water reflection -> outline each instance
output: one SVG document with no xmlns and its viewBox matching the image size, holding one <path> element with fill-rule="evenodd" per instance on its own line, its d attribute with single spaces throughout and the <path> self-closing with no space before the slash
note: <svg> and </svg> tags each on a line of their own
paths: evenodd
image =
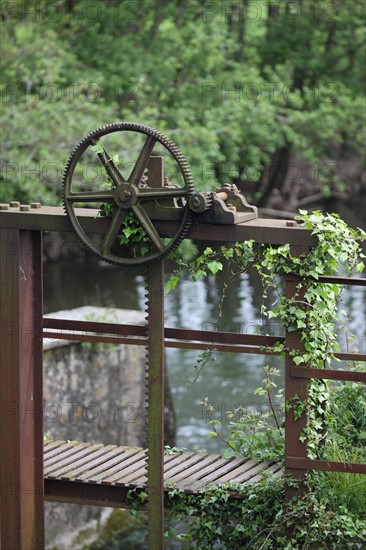
<svg viewBox="0 0 366 550">
<path fill-rule="evenodd" d="M 207 417 L 201 402 L 206 396 L 217 410 L 215 417 L 226 424 L 227 418 L 226 412 L 239 406 L 261 410 L 267 409 L 265 399 L 253 395 L 254 389 L 261 385 L 264 365 L 276 366 L 283 372 L 282 360 L 277 357 L 215 352 L 202 371 L 196 383 L 190 383 L 200 352 L 180 349 L 166 349 L 169 380 L 174 398 L 178 427 L 177 446 L 191 449 L 195 447 L 216 451 L 224 446 L 216 439 L 209 439 L 205 436 L 210 429 Z M 45 268 L 45 313 L 87 305 L 132 309 L 144 309 L 145 300 L 144 279 L 141 272 L 133 270 L 121 270 L 110 267 L 102 267 L 96 262 L 77 263 L 69 262 L 49 262 Z M 222 275 L 207 281 L 201 280 L 195 283 L 187 278 L 182 281 L 178 289 L 166 296 L 165 326 L 211 330 L 217 317 L 217 307 L 222 291 Z M 222 309 L 223 313 L 219 329 L 251 334 L 258 328 L 263 328 L 260 310 L 263 301 L 261 284 L 254 270 L 235 280 L 229 289 Z M 366 315 L 365 288 L 357 287 L 346 287 L 343 292 L 341 307 L 350 318 L 348 331 L 354 335 L 360 352 L 365 354 L 365 337 Z M 279 324 L 272 324 L 265 328 L 270 335 L 281 335 Z M 348 349 L 344 331 L 340 329 L 342 350 Z M 267 302 L 269 306 L 278 298 L 273 294 L 269 294 Z"/>
</svg>

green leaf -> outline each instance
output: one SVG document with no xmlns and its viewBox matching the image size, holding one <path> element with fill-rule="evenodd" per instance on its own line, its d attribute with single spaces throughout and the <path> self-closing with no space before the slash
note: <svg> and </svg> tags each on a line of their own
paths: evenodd
<svg viewBox="0 0 366 550">
<path fill-rule="evenodd" d="M 103 147 L 102 143 L 98 141 L 95 145 L 91 146 L 91 150 L 96 153 L 99 154 L 103 153 Z"/>
<path fill-rule="evenodd" d="M 207 263 L 207 267 L 211 272 L 211 273 L 215 275 L 217 272 L 223 269 L 223 264 L 219 261 L 213 260 Z"/>
<path fill-rule="evenodd" d="M 201 278 L 202 276 L 206 276 L 206 271 L 202 270 L 203 269 L 198 269 L 192 276 L 193 281 L 195 282 Z"/>
<path fill-rule="evenodd" d="M 166 284 L 166 292 L 168 293 L 176 288 L 176 287 L 180 280 L 180 277 L 177 275 L 172 275 Z"/>
</svg>

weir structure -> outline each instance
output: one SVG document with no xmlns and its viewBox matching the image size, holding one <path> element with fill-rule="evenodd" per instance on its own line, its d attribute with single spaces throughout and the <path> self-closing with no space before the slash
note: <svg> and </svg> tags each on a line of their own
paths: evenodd
<svg viewBox="0 0 366 550">
<path fill-rule="evenodd" d="M 175 483 L 181 490 L 194 492 L 210 483 L 219 483 L 235 479 L 242 483 L 254 482 L 267 473 L 277 476 L 283 474 L 277 464 L 238 458 L 229 460 L 220 457 L 186 452 L 164 456 L 163 427 L 164 347 L 205 350 L 214 348 L 219 351 L 255 354 L 275 354 L 271 347 L 281 339 L 277 337 L 164 327 L 163 259 L 159 259 L 148 267 L 150 298 L 148 324 L 139 326 L 86 321 L 64 320 L 43 317 L 42 232 L 68 232 L 72 229 L 63 210 L 57 207 L 42 207 L 38 202 L 23 206 L 15 202 L 0 206 L 1 238 L 1 314 L 2 352 L 0 356 L 1 404 L 0 440 L 1 478 L 1 542 L 3 550 L 41 550 L 44 546 L 44 500 L 114 507 L 128 507 L 126 496 L 129 489 L 148 490 L 147 508 L 150 531 L 149 548 L 163 548 L 164 494 L 169 483 Z M 42 341 L 44 337 L 80 341 L 121 343 L 146 346 L 150 357 L 150 378 L 147 449 L 134 449 L 123 447 L 56 441 L 43 444 L 43 398 Z M 302 253 L 316 244 L 315 236 L 295 222 L 257 218 L 233 225 L 218 225 L 195 221 L 187 232 L 186 238 L 219 243 L 253 240 L 259 243 L 278 245 L 289 243 L 295 252 Z M 308 459 L 306 441 L 300 441 L 300 436 L 307 423 L 306 413 L 294 422 L 293 412 L 287 410 L 285 420 L 285 472 L 301 480 L 310 469 L 338 472 L 366 473 L 366 465 Z M 309 380 L 315 378 L 361 382 L 366 383 L 366 372 L 326 369 L 321 370 L 295 365 L 288 352 L 285 359 L 285 398 L 307 398 Z M 108 219 L 96 217 L 90 209 L 78 209 L 77 214 L 82 229 L 91 234 L 106 234 Z M 366 279 L 342 277 L 318 277 L 322 283 L 365 286 Z M 163 236 L 176 235 L 178 221 L 155 221 L 156 232 Z M 300 278 L 295 274 L 284 277 L 286 297 L 294 296 Z M 286 333 L 283 340 L 287 349 L 300 347 L 301 333 Z M 365 361 L 365 354 L 335 353 L 340 360 Z M 150 468 L 146 471 L 146 452 L 150 458 Z"/>
</svg>

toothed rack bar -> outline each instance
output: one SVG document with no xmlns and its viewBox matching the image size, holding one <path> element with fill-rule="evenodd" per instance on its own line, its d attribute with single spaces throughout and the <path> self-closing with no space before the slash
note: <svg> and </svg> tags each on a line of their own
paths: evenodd
<svg viewBox="0 0 366 550">
<path fill-rule="evenodd" d="M 130 507 L 126 500 L 128 491 L 132 489 L 142 490 L 146 488 L 146 453 L 144 449 L 121 446 L 59 441 L 45 443 L 44 452 L 45 500 L 116 507 Z M 170 487 L 174 487 L 184 492 L 195 493 L 211 484 L 217 484 L 234 481 L 244 485 L 259 481 L 265 476 L 280 477 L 283 471 L 276 462 L 253 461 L 248 458 L 226 459 L 217 454 L 211 455 L 201 452 L 175 452 L 164 456 L 164 480 L 165 498 Z"/>
</svg>

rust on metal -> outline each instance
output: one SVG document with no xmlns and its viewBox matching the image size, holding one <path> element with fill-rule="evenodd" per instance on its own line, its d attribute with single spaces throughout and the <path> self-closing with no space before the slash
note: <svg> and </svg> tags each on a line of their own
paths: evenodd
<svg viewBox="0 0 366 550">
<path fill-rule="evenodd" d="M 301 339 L 301 333 L 298 331 L 293 333 L 286 332 L 285 343 L 286 350 L 285 363 L 285 402 L 288 403 L 295 398 L 306 402 L 308 398 L 308 380 L 303 378 L 292 378 L 291 373 L 292 369 L 296 366 L 289 352 L 294 349 L 302 352 L 303 346 Z M 285 414 L 285 457 L 292 456 L 303 459 L 307 458 L 307 445 L 306 440 L 301 442 L 301 436 L 307 425 L 307 413 L 305 412 L 295 421 L 293 409 L 286 407 Z M 303 288 L 300 295 L 297 290 L 298 280 L 290 276 L 284 276 L 285 288 L 285 294 L 287 299 L 296 299 L 301 300 L 305 291 Z M 307 468 L 300 469 L 296 468 L 292 468 L 286 465 L 286 474 L 294 478 L 304 480 Z M 290 498 L 295 494 L 300 494 L 305 490 L 302 485 L 298 490 L 288 485 L 286 487 L 286 497 Z"/>
<path fill-rule="evenodd" d="M 198 454 L 190 452 L 164 455 L 164 438 L 163 425 L 164 347 L 262 354 L 272 354 L 271 346 L 280 341 L 289 349 L 301 349 L 301 333 L 286 334 L 285 338 L 232 332 L 163 328 L 163 279 L 162 262 L 149 265 L 149 325 L 125 325 L 44 318 L 42 323 L 42 264 L 41 231 L 72 231 L 61 208 L 44 207 L 34 202 L 24 212 L 19 202 L 13 201 L 7 209 L 0 209 L 2 265 L 1 273 L 4 353 L 0 356 L 1 381 L 1 404 L 5 419 L 0 425 L 1 487 L 6 489 L 2 496 L 1 517 L 2 546 L 7 547 L 42 549 L 44 544 L 43 507 L 43 463 L 45 467 L 45 496 L 46 500 L 105 506 L 128 507 L 127 492 L 131 489 L 148 491 L 149 549 L 163 548 L 164 509 L 167 505 L 167 489 L 170 482 L 186 492 L 195 492 L 210 484 L 236 480 L 243 484 L 257 482 L 266 475 L 277 477 L 283 474 L 278 464 L 251 460 L 244 458 L 227 460 L 217 455 Z M 43 461 L 42 380 L 42 337 L 75 341 L 98 341 L 148 346 L 148 426 L 147 449 L 108 446 L 74 442 L 53 442 L 45 444 Z M 200 241 L 229 242 L 252 240 L 266 244 L 290 244 L 299 255 L 316 243 L 316 237 L 299 225 L 293 226 L 282 220 L 253 219 L 244 223 L 217 226 L 195 221 L 186 236 Z M 285 464 L 287 473 L 302 479 L 308 469 L 366 474 L 366 465 L 307 459 L 306 444 L 298 439 L 307 422 L 306 414 L 295 422 L 291 411 L 286 411 Z M 316 378 L 366 382 L 366 372 L 297 367 L 288 352 L 285 362 L 285 398 L 297 397 L 307 399 L 308 379 Z M 85 208 L 75 210 L 81 229 L 89 234 L 105 234 L 111 221 L 94 216 L 99 211 Z M 160 237 L 177 235 L 181 226 L 178 221 L 153 221 Z M 319 277 L 321 283 L 365 286 L 366 279 L 343 277 Z M 300 278 L 295 274 L 285 277 L 286 297 L 294 297 Z M 365 355 L 339 352 L 334 356 L 346 360 L 365 360 Z"/>
<path fill-rule="evenodd" d="M 20 231 L 12 229 L 3 229 L 1 233 L 1 308 L 2 352 L 0 356 L 0 388 L 2 419 L 0 424 L 1 492 L 1 545 L 3 549 L 12 548 L 19 550 L 38 550 L 44 546 L 43 469 L 43 423 L 42 318 L 43 314 L 42 291 L 42 236 L 40 232 Z"/>
<path fill-rule="evenodd" d="M 148 478 L 147 484 L 148 500 L 148 542 L 149 550 L 159 550 L 164 547 L 164 474 L 163 470 L 164 462 L 164 325 L 164 267 L 163 260 L 149 265 L 148 276 L 148 335 L 147 358 L 147 444 L 148 454 L 147 458 Z"/>
<path fill-rule="evenodd" d="M 318 379 L 322 379 L 357 382 L 366 383 L 366 372 L 345 370 L 325 369 L 318 369 L 303 367 L 291 367 L 290 374 L 292 378 Z M 359 360 L 365 361 L 366 358 L 363 354 Z"/>
<path fill-rule="evenodd" d="M 238 332 L 206 331 L 165 327 L 164 331 L 166 348 L 172 348 L 206 350 L 213 349 L 220 352 L 245 353 L 262 355 L 279 355 L 280 353 L 271 349 L 275 344 L 285 342 L 284 338 L 280 336 L 274 336 L 251 334 L 243 334 Z M 147 330 L 146 325 L 114 324 L 110 323 L 54 319 L 47 317 L 44 320 L 43 338 L 56 339 L 80 342 L 99 342 L 119 344 L 146 346 Z M 354 361 L 366 361 L 366 354 L 336 352 L 333 356 L 341 360 Z M 119 337 L 104 335 L 110 334 L 123 335 Z M 95 331 L 99 335 L 92 335 Z"/>
<path fill-rule="evenodd" d="M 294 227 L 287 227 L 284 220 L 258 218 L 240 224 L 215 226 L 211 224 L 194 221 L 186 234 L 186 238 L 204 241 L 211 241 L 219 243 L 241 241 L 252 239 L 256 242 L 266 244 L 284 244 L 289 243 L 298 246 L 316 246 L 316 237 L 311 235 L 310 231 L 298 225 Z M 41 208 L 28 212 L 19 212 L 19 206 L 7 211 L 1 211 L 1 227 L 47 231 L 73 232 L 73 229 L 61 207 L 42 206 Z M 102 217 L 97 217 L 99 210 L 86 208 L 74 208 L 81 227 L 84 232 L 92 234 L 106 234 L 110 221 Z M 163 236 L 175 236 L 179 227 L 179 222 L 156 221 L 154 224 L 158 232 Z"/>
<path fill-rule="evenodd" d="M 310 459 L 304 458 L 287 456 L 285 462 L 286 466 L 290 468 L 301 469 L 305 469 L 318 470 L 332 472 L 341 472 L 359 474 L 366 474 L 366 464 L 343 462 L 339 462 L 323 460 Z"/>
</svg>

